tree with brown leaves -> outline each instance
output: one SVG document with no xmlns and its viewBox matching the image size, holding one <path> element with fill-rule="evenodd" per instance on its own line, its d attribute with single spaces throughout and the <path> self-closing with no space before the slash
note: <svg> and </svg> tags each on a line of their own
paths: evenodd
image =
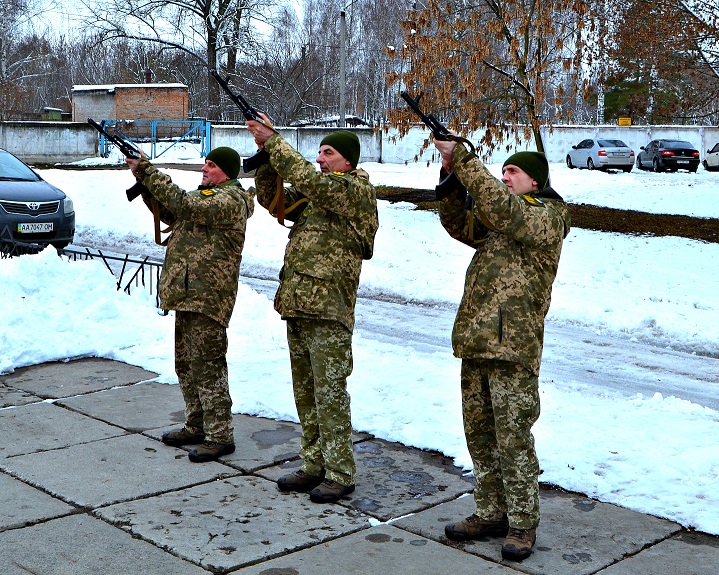
<svg viewBox="0 0 719 575">
<path fill-rule="evenodd" d="M 486 154 L 505 144 L 508 150 L 513 143 L 533 139 L 539 152 L 544 150 L 540 127 L 568 115 L 567 101 L 584 88 L 580 73 L 585 57 L 584 45 L 588 32 L 588 2 L 577 0 L 428 0 L 426 7 L 409 11 L 404 26 L 406 37 L 404 47 L 391 53 L 407 63 L 407 71 L 389 76 L 390 82 L 400 84 L 411 93 L 422 92 L 424 105 L 446 120 L 450 127 L 463 134 L 484 129 L 478 148 Z M 405 110 L 399 109 L 392 114 L 391 121 L 405 134 L 411 120 Z"/>
</svg>

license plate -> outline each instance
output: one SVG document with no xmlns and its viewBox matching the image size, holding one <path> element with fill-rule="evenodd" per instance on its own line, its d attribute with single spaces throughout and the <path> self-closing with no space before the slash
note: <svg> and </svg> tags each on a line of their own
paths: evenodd
<svg viewBox="0 0 719 575">
<path fill-rule="evenodd" d="M 677 163 L 680 164 L 687 164 L 690 162 L 687 160 L 678 160 Z"/>
<path fill-rule="evenodd" d="M 18 223 L 17 228 L 17 232 L 22 233 L 45 233 L 53 231 L 53 222 L 47 222 L 45 223 Z"/>
<path fill-rule="evenodd" d="M 627 153 L 623 152 L 615 152 L 611 155 L 618 157 L 626 157 L 627 155 Z"/>
</svg>

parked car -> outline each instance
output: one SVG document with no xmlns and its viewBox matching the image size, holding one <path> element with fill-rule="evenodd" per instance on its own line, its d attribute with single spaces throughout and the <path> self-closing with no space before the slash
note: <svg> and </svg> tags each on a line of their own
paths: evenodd
<svg viewBox="0 0 719 575">
<path fill-rule="evenodd" d="M 670 171 L 674 172 L 680 169 L 696 172 L 700 161 L 700 153 L 687 141 L 667 139 L 653 140 L 646 145 L 641 147 L 636 160 L 637 169 L 651 169 L 656 172 Z"/>
<path fill-rule="evenodd" d="M 46 182 L 32 169 L 7 151 L 0 149 L 0 251 L 5 254 L 16 255 L 27 253 L 35 253 L 50 245 L 59 248 L 64 248 L 73 241 L 75 230 L 75 214 L 72 200 L 62 191 Z"/>
<path fill-rule="evenodd" d="M 716 143 L 712 149 L 707 150 L 703 164 L 707 171 L 719 171 L 719 143 Z"/>
<path fill-rule="evenodd" d="M 596 139 L 587 139 L 572 147 L 566 157 L 566 163 L 569 168 L 579 168 L 598 169 L 604 171 L 611 169 L 619 169 L 629 173 L 634 165 L 635 153 L 622 140 L 606 138 L 598 138 Z"/>
</svg>

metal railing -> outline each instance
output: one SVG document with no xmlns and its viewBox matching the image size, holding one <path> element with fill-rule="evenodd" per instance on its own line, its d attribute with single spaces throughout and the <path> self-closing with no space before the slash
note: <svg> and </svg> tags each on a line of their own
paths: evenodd
<svg viewBox="0 0 719 575">
<path fill-rule="evenodd" d="M 117 290 L 121 290 L 130 295 L 134 288 L 149 289 L 150 294 L 155 294 L 156 305 L 159 309 L 159 295 L 157 291 L 163 262 L 158 260 L 151 260 L 148 255 L 140 258 L 125 255 L 103 253 L 101 249 L 91 248 L 68 247 L 63 249 L 58 249 L 58 255 L 65 256 L 71 261 L 84 260 L 97 260 L 102 261 L 108 270 L 117 280 L 116 284 Z"/>
</svg>

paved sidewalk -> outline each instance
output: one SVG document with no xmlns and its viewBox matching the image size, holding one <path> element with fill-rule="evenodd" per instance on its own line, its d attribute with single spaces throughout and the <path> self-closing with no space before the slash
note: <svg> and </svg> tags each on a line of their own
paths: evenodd
<svg viewBox="0 0 719 575">
<path fill-rule="evenodd" d="M 371 575 L 477 574 L 618 575 L 702 575 L 719 572 L 719 538 L 685 531 L 678 524 L 557 490 L 541 490 L 542 521 L 534 554 L 522 563 L 503 562 L 500 555 L 501 538 L 460 544 L 445 539 L 444 524 L 472 513 L 471 481 L 444 456 L 385 441 L 360 433 L 354 435 L 359 484 L 352 496 L 335 505 L 313 505 L 307 495 L 279 493 L 274 482 L 285 471 L 298 467 L 299 425 L 243 415 L 234 416 L 237 451 L 220 462 L 192 464 L 183 450 L 162 445 L 161 434 L 183 422 L 183 403 L 178 386 L 144 382 L 156 374 L 115 361 L 88 359 L 64 363 L 51 363 L 21 369 L 0 379 L 0 572 L 4 575 L 198 575 L 210 573 L 260 575 L 366 574 Z"/>
</svg>

